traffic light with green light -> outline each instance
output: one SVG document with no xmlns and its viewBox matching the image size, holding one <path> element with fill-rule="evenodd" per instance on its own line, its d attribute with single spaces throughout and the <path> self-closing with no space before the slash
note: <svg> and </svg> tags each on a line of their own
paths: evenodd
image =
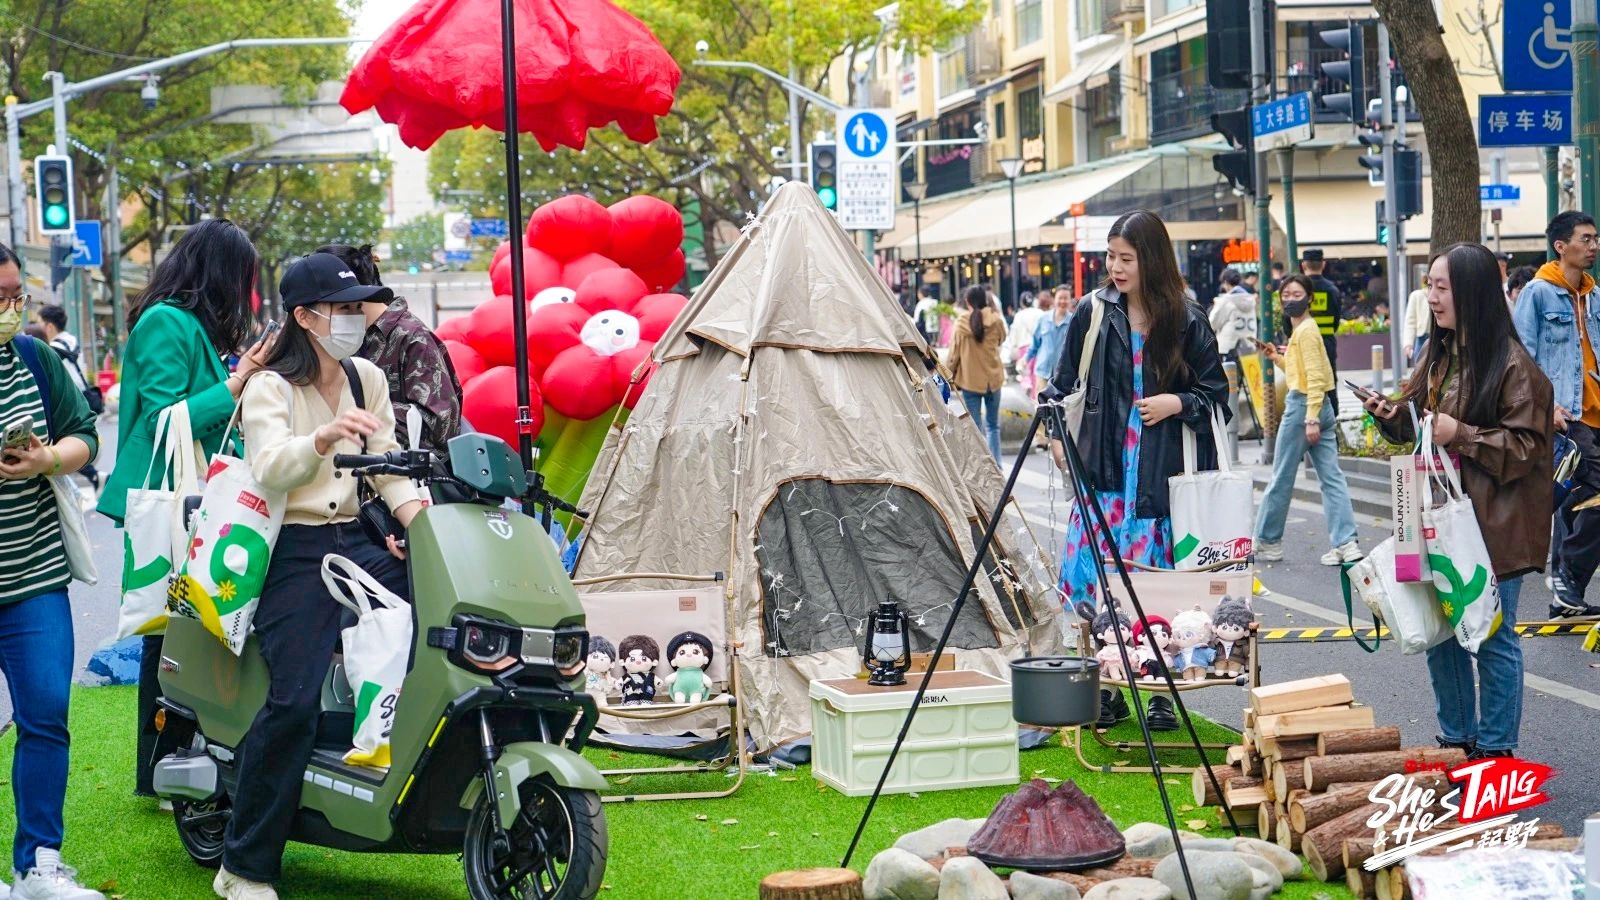
<svg viewBox="0 0 1600 900">
<path fill-rule="evenodd" d="M 40 233 L 45 236 L 72 235 L 75 229 L 73 172 L 70 157 L 57 155 L 43 155 L 35 158 L 35 184 Z"/>
<path fill-rule="evenodd" d="M 830 210 L 836 210 L 838 205 L 838 157 L 835 143 L 819 143 L 810 144 L 809 167 L 811 184 L 823 206 Z"/>
</svg>

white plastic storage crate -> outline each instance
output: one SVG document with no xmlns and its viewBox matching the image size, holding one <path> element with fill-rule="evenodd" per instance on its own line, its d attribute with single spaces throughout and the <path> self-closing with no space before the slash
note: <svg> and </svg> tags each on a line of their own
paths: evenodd
<svg viewBox="0 0 1600 900">
<path fill-rule="evenodd" d="M 1019 780 L 1018 728 L 1012 718 L 1010 683 L 996 677 L 973 671 L 936 672 L 883 790 L 887 794 L 1017 784 Z M 868 796 L 876 785 L 922 676 L 910 674 L 906 686 L 874 687 L 862 679 L 851 678 L 810 682 L 813 733 L 812 770 L 815 778 L 849 796 Z"/>
</svg>

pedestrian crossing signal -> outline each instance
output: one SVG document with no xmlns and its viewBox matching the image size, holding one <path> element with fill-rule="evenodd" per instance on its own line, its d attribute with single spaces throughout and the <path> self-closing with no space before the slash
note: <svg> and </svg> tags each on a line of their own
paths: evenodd
<svg viewBox="0 0 1600 900">
<path fill-rule="evenodd" d="M 810 145 L 809 161 L 810 182 L 823 206 L 830 210 L 836 210 L 838 205 L 838 160 L 836 144 L 819 142 Z"/>
</svg>

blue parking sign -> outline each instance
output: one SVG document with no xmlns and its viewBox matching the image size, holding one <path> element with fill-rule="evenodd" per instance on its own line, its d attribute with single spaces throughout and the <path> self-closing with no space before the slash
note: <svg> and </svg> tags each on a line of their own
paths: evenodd
<svg viewBox="0 0 1600 900">
<path fill-rule="evenodd" d="M 1504 88 L 1509 91 L 1569 92 L 1573 90 L 1573 44 L 1570 0 L 1510 0 L 1503 7 Z"/>
<path fill-rule="evenodd" d="M 1573 105 L 1571 94 L 1516 94 L 1512 95 L 1481 95 L 1479 110 L 1479 147 L 1548 146 L 1572 144 L 1574 131 L 1572 119 Z"/>
</svg>

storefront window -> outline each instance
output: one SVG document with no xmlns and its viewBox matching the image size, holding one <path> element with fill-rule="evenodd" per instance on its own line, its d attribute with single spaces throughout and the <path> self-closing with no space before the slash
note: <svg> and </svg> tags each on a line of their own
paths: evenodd
<svg viewBox="0 0 1600 900">
<path fill-rule="evenodd" d="M 1016 18 L 1016 47 L 1025 47 L 1041 39 L 1043 35 L 1042 13 L 1043 9 L 1043 0 L 1016 0 L 1015 10 Z"/>
</svg>

